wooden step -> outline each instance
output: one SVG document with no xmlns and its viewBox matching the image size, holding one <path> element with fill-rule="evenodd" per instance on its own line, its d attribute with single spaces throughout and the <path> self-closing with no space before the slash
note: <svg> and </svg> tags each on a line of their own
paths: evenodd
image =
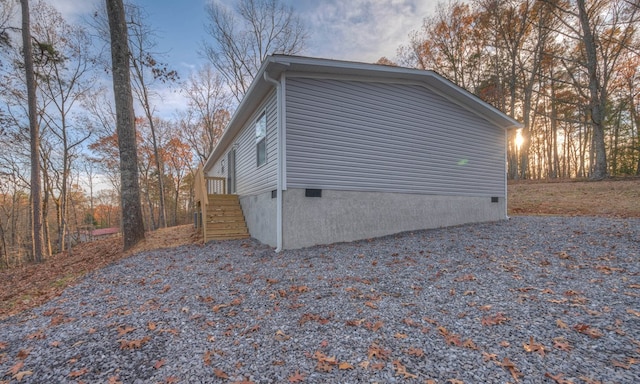
<svg viewBox="0 0 640 384">
<path fill-rule="evenodd" d="M 211 229 L 207 228 L 207 238 L 209 238 L 213 236 L 242 235 L 248 234 L 247 230 L 246 228 L 242 229 Z"/>
<path fill-rule="evenodd" d="M 209 206 L 234 206 L 239 205 L 239 201 L 237 198 L 233 199 L 222 199 L 217 197 L 217 195 L 213 198 L 209 200 L 208 205 Z M 222 196 L 224 195 L 219 195 Z"/>
<path fill-rule="evenodd" d="M 244 224 L 245 222 L 244 217 L 241 215 L 225 216 L 207 215 L 204 220 L 204 222 L 209 223 L 234 223 L 238 222 Z"/>
<path fill-rule="evenodd" d="M 250 238 L 249 234 L 245 234 L 247 235 L 240 235 L 212 236 L 207 236 L 207 241 L 216 240 L 235 240 L 246 239 Z"/>
<path fill-rule="evenodd" d="M 209 213 L 205 215 L 204 221 L 208 222 L 223 221 L 221 222 L 228 221 L 245 221 L 244 217 L 242 213 L 238 212 L 238 213 L 231 214 L 227 213 L 226 214 L 222 213 L 217 214 L 215 213 Z"/>
<path fill-rule="evenodd" d="M 246 224 L 242 221 L 233 221 L 217 222 L 213 221 L 215 222 L 208 222 L 206 223 L 207 227 L 207 231 L 219 229 L 227 229 L 231 230 L 236 229 L 242 229 L 246 230 Z"/>
<path fill-rule="evenodd" d="M 206 236 L 205 241 L 214 240 L 222 240 L 245 239 L 250 237 L 239 199 L 237 195 L 219 195 L 208 195 L 209 200 L 207 206 L 205 216 L 203 220 Z"/>
<path fill-rule="evenodd" d="M 221 200 L 239 200 L 239 196 L 234 194 L 210 194 L 208 195 L 209 201 L 212 201 L 216 199 Z"/>
<path fill-rule="evenodd" d="M 222 206 L 214 205 L 208 206 L 206 211 L 209 212 L 218 212 L 222 211 L 237 212 L 242 212 L 242 210 L 238 203 L 237 205 L 232 205 Z"/>
</svg>

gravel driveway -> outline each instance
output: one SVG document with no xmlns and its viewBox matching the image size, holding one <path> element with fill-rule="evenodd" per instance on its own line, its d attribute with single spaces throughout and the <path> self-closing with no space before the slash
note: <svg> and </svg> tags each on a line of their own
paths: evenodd
<svg viewBox="0 0 640 384">
<path fill-rule="evenodd" d="M 87 276 L 81 283 L 66 290 L 60 297 L 39 308 L 0 322 L 0 382 L 55 383 L 77 382 L 96 383 L 203 383 L 226 382 L 284 383 L 293 382 L 322 383 L 509 383 L 640 383 L 640 219 L 540 217 L 515 217 L 508 221 L 408 233 L 370 240 L 275 253 L 272 249 L 251 241 L 210 243 L 142 253 Z"/>
</svg>

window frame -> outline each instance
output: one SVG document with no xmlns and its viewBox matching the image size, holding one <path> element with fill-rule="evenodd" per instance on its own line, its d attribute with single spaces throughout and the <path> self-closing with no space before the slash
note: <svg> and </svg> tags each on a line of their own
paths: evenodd
<svg viewBox="0 0 640 384">
<path fill-rule="evenodd" d="M 255 134 L 256 140 L 256 166 L 259 168 L 265 165 L 268 161 L 267 156 L 267 147 L 266 143 L 267 135 L 267 119 L 266 110 L 263 110 L 256 119 L 254 123 Z M 262 135 L 259 135 L 258 131 L 261 120 L 264 119 L 264 130 Z M 261 162 L 260 150 L 263 146 L 263 161 Z"/>
</svg>

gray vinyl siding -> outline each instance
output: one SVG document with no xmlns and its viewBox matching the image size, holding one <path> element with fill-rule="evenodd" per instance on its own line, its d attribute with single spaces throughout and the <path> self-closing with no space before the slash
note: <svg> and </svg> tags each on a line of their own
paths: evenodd
<svg viewBox="0 0 640 384">
<path fill-rule="evenodd" d="M 319 188 L 323 189 L 479 196 L 505 196 L 505 131 L 473 113 L 419 85 L 415 85 L 288 77 L 286 92 L 287 188 Z"/>
<path fill-rule="evenodd" d="M 254 195 L 276 189 L 277 177 L 277 95 L 274 90 L 268 95 L 263 103 L 257 108 L 234 140 L 232 145 L 228 147 L 223 156 L 217 160 L 209 173 L 212 176 L 222 176 L 226 178 L 228 174 L 228 166 L 227 155 L 233 144 L 237 144 L 236 155 L 236 191 L 238 195 L 243 196 Z M 266 163 L 259 167 L 257 165 L 255 122 L 265 110 L 267 119 L 267 146 Z M 224 172 L 222 172 L 221 162 L 224 158 L 225 166 Z"/>
</svg>

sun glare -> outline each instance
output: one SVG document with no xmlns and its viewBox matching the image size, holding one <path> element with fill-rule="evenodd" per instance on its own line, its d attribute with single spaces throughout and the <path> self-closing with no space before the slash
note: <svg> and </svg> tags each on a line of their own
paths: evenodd
<svg viewBox="0 0 640 384">
<path fill-rule="evenodd" d="M 518 150 L 520 150 L 522 145 L 524 142 L 524 138 L 521 133 L 521 129 L 518 129 L 516 133 L 515 142 L 515 144 Z"/>
</svg>

